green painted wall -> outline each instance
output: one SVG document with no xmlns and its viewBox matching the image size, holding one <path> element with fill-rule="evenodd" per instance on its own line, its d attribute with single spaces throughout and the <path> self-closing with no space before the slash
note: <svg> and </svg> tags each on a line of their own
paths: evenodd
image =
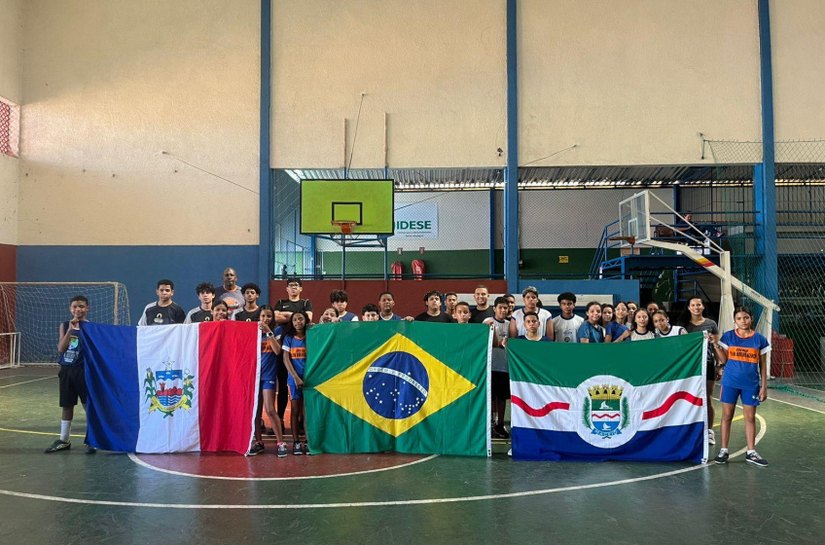
<svg viewBox="0 0 825 545">
<path fill-rule="evenodd" d="M 416 252 L 405 252 L 400 255 L 395 252 L 388 252 L 387 259 L 389 264 L 395 261 L 401 261 L 407 274 L 411 273 L 411 260 L 422 259 L 425 263 L 427 273 L 446 277 L 455 276 L 490 276 L 489 254 L 488 250 L 461 250 L 439 251 L 427 251 L 422 255 Z M 522 264 L 520 272 L 524 275 L 563 278 L 581 278 L 587 276 L 596 250 L 592 248 L 566 248 L 564 249 L 523 249 L 520 253 Z M 351 251 L 346 253 L 346 272 L 347 276 L 368 275 L 378 276 L 383 275 L 384 251 Z M 341 275 L 341 252 L 320 252 L 319 259 L 327 276 Z M 503 252 L 497 249 L 494 274 L 503 274 Z M 567 263 L 561 263 L 563 257 L 567 258 Z"/>
</svg>

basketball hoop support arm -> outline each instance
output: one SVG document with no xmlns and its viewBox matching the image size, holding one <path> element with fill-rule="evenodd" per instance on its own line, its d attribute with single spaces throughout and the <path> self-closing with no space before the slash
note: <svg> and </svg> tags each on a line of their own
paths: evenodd
<svg viewBox="0 0 825 545">
<path fill-rule="evenodd" d="M 637 243 L 669 250 L 680 252 L 701 266 L 707 271 L 722 280 L 722 296 L 726 295 L 726 284 L 728 285 L 727 291 L 729 295 L 731 286 L 749 298 L 766 308 L 779 312 L 781 308 L 773 302 L 751 288 L 731 274 L 716 265 L 694 249 L 686 245 L 652 239 Z M 719 254 L 723 263 L 729 270 L 730 264 L 730 252 L 724 251 Z"/>
</svg>

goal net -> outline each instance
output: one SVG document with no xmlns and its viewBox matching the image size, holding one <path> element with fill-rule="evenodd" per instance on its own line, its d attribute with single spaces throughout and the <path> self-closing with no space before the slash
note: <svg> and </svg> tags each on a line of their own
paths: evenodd
<svg viewBox="0 0 825 545">
<path fill-rule="evenodd" d="M 0 335 L 4 338 L 16 337 L 16 346 L 10 341 L 0 343 L 0 363 L 16 361 L 23 363 L 57 363 L 57 343 L 60 324 L 69 319 L 69 300 L 76 295 L 83 295 L 89 299 L 88 321 L 112 324 L 130 324 L 128 293 L 125 286 L 117 282 L 78 282 L 74 283 L 20 282 L 0 282 L 0 334 L 8 333 L 17 335 Z M 12 353 L 16 348 L 17 354 Z"/>
</svg>

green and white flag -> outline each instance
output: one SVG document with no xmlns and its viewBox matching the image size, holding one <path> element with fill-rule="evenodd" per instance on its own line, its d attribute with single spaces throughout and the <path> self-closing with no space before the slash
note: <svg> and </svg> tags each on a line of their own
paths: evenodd
<svg viewBox="0 0 825 545">
<path fill-rule="evenodd" d="M 706 424 L 706 388 L 705 365 L 706 342 L 701 332 L 643 342 L 592 344 L 556 343 L 512 340 L 507 344 L 511 385 L 513 458 L 547 460 L 625 460 L 658 461 L 691 460 L 698 462 L 707 459 Z"/>
</svg>

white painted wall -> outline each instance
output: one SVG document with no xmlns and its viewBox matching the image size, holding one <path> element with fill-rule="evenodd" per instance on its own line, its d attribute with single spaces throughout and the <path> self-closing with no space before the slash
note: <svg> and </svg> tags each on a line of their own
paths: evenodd
<svg viewBox="0 0 825 545">
<path fill-rule="evenodd" d="M 756 1 L 730 0 L 693 0 L 689 2 L 653 0 L 520 0 L 519 5 L 519 88 L 520 164 L 547 165 L 680 164 L 701 162 L 700 131 L 709 138 L 745 140 L 760 138 L 759 81 L 759 53 Z M 576 144 L 576 148 L 544 160 L 536 160 Z"/>
<path fill-rule="evenodd" d="M 21 159 L 0 158 L 0 242 L 26 244 L 256 244 L 258 236 L 259 1 L 181 0 L 174 2 L 0 0 L 0 94 L 23 104 Z M 700 162 L 699 130 L 712 139 L 759 140 L 759 76 L 756 2 L 747 0 L 696 0 L 689 2 L 650 0 L 519 0 L 520 162 L 540 165 L 656 164 Z M 501 166 L 496 147 L 506 148 L 505 0 L 383 1 L 273 0 L 273 165 L 277 167 L 342 167 L 345 153 L 343 119 L 348 118 L 350 151 L 361 91 L 366 91 L 352 167 L 383 166 L 383 112 L 389 112 L 389 165 L 394 166 Z M 817 54 L 825 45 L 825 3 L 818 0 L 772 1 L 777 139 L 825 138 L 824 70 Z M 528 194 L 523 195 L 526 247 L 558 245 L 533 238 L 548 221 L 559 226 L 579 222 L 564 238 L 572 247 L 589 246 L 614 207 L 592 192 L 557 192 L 536 211 Z M 486 247 L 486 231 L 469 224 L 466 247 Z M 576 143 L 577 148 L 545 160 L 535 160 Z M 252 190 L 248 192 L 201 170 L 206 170 Z M 486 194 L 481 192 L 477 210 L 487 210 Z"/>
<path fill-rule="evenodd" d="M 171 2 L 72 0 L 63 1 L 27 0 L 24 4 L 23 98 L 19 219 L 21 244 L 114 244 L 255 244 L 258 239 L 258 155 L 260 9 L 257 0 L 182 0 Z M 198 169 L 206 170 L 254 191 L 245 191 Z"/>
<path fill-rule="evenodd" d="M 771 14 L 775 117 L 775 135 L 777 140 L 825 140 L 825 102 L 822 91 L 825 87 L 825 71 L 821 59 L 825 46 L 825 3 L 820 0 L 773 0 L 771 4 Z M 821 150 L 814 156 L 795 152 L 789 160 L 821 162 L 825 160 Z"/>
<path fill-rule="evenodd" d="M 506 145 L 506 95 L 505 2 L 501 0 L 348 0 L 342 3 L 325 0 L 273 0 L 273 122 L 272 165 L 277 168 L 340 168 L 344 166 L 344 118 L 349 119 L 347 158 L 351 150 L 361 93 L 366 91 L 352 161 L 352 167 L 384 167 L 384 112 L 388 113 L 388 159 L 390 167 L 502 165 L 504 160 L 495 150 Z"/>
<path fill-rule="evenodd" d="M 20 60 L 20 53 L 22 46 L 22 0 L 0 0 L 0 96 L 19 105 L 21 98 L 21 90 L 22 68 Z M 19 176 L 19 160 L 0 153 L 0 244 L 16 245 L 18 241 L 18 198 Z"/>
<path fill-rule="evenodd" d="M 697 0 L 690 2 L 651 0 L 523 0 L 518 3 L 519 101 L 520 162 L 538 165 L 681 164 L 701 162 L 700 132 L 713 139 L 753 140 L 760 136 L 759 57 L 756 3 L 739 0 Z M 361 92 L 366 91 L 352 166 L 383 167 L 383 113 L 389 112 L 389 166 L 495 166 L 503 162 L 494 149 L 506 146 L 506 26 L 504 0 L 456 0 L 451 2 L 354 0 L 347 2 L 276 0 L 274 4 L 274 113 L 273 166 L 342 168 L 350 148 Z M 344 147 L 343 118 L 350 120 L 348 147 Z M 542 159 L 575 144 L 575 149 Z"/>
</svg>

